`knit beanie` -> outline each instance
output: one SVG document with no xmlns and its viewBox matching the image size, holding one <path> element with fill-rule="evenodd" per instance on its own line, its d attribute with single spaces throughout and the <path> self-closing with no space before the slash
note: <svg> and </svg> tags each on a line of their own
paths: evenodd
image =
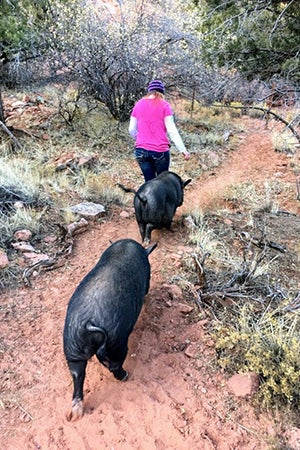
<svg viewBox="0 0 300 450">
<path fill-rule="evenodd" d="M 163 94 L 165 93 L 165 91 L 164 84 L 159 80 L 154 80 L 150 82 L 148 86 L 148 92 L 155 91 L 157 91 Z"/>
</svg>

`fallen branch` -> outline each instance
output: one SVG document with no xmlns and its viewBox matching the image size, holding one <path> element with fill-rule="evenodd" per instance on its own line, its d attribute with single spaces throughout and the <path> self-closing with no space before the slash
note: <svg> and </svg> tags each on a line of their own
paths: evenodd
<svg viewBox="0 0 300 450">
<path fill-rule="evenodd" d="M 291 123 L 286 120 L 270 109 L 262 108 L 264 107 L 252 106 L 248 106 L 240 105 L 242 106 L 230 105 L 217 105 L 213 104 L 213 107 L 229 108 L 233 109 L 237 109 L 258 110 L 263 112 L 267 115 L 271 115 L 275 117 L 278 121 L 282 122 L 292 133 L 295 136 L 299 143 L 300 143 L 300 135 L 291 124 Z"/>
<path fill-rule="evenodd" d="M 10 131 L 2 121 L 0 121 L 0 125 L 2 128 L 8 135 L 11 139 L 16 145 L 16 146 L 22 150 L 23 150 L 23 148 L 21 144 L 20 143 Z"/>
</svg>

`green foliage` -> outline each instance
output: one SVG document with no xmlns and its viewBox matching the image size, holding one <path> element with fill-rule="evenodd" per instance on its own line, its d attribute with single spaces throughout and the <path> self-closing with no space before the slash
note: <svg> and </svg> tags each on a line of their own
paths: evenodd
<svg viewBox="0 0 300 450">
<path fill-rule="evenodd" d="M 299 59 L 298 54 L 300 43 L 299 27 L 300 13 L 297 2 L 281 1 L 277 0 L 258 2 L 251 0 L 241 0 L 234 2 L 230 1 L 206 0 L 207 8 L 205 12 L 201 11 L 202 14 L 200 28 L 203 38 L 203 51 L 206 58 L 211 64 L 217 63 L 223 67 L 234 67 L 245 74 L 250 79 L 259 76 L 266 81 L 276 75 L 284 77 L 295 82 L 299 82 Z"/>
<path fill-rule="evenodd" d="M 55 5 L 66 3 L 68 0 L 2 0 L 0 11 L 0 84 L 3 84 L 14 87 L 17 83 L 25 80 L 25 73 L 28 69 L 24 63 L 33 59 L 42 57 L 45 53 L 48 47 L 47 40 L 47 35 L 49 30 L 55 21 Z M 30 74 L 26 77 L 30 79 Z"/>
<path fill-rule="evenodd" d="M 253 304 L 249 303 L 241 307 L 236 319 L 235 326 L 223 324 L 215 330 L 216 347 L 219 362 L 222 367 L 231 372 L 254 372 L 260 375 L 262 383 L 258 396 L 262 405 L 268 407 L 276 405 L 289 405 L 296 408 L 299 404 L 300 396 L 300 349 L 299 345 L 300 333 L 300 315 L 298 310 L 292 311 L 289 300 L 274 309 L 267 308 L 258 314 L 255 310 Z"/>
</svg>

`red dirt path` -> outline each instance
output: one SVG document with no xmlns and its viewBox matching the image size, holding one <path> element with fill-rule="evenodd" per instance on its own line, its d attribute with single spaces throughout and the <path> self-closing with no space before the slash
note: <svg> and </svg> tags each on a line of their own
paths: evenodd
<svg viewBox="0 0 300 450">
<path fill-rule="evenodd" d="M 116 214 L 113 220 L 91 225 L 87 231 L 77 237 L 73 253 L 64 267 L 40 275 L 32 280 L 32 288 L 20 288 L 10 294 L 2 295 L 4 308 L 0 312 L 4 351 L 0 360 L 1 376 L 0 415 L 0 448 L 7 450 L 40 449 L 99 450 L 182 450 L 186 449 L 253 450 L 276 448 L 282 427 L 267 415 L 257 416 L 247 401 L 234 398 L 227 388 L 225 375 L 213 367 L 214 347 L 206 328 L 207 320 L 191 323 L 182 305 L 185 301 L 170 284 L 170 277 L 177 272 L 184 249 L 180 232 L 154 231 L 151 239 L 159 241 L 158 247 L 150 256 L 152 275 L 150 289 L 144 308 L 130 339 L 128 356 L 124 366 L 130 373 L 127 383 L 120 383 L 93 358 L 88 365 L 84 391 L 86 414 L 78 422 L 67 422 L 65 415 L 71 403 L 72 385 L 62 350 L 62 331 L 67 303 L 77 284 L 94 265 L 111 240 L 128 237 L 141 241 L 133 215 L 125 219 Z M 204 175 L 199 182 L 192 182 L 186 190 L 185 203 L 177 212 L 175 219 L 190 207 L 212 208 L 223 202 L 220 195 L 232 182 L 251 181 L 261 187 L 265 180 L 278 179 L 289 184 L 291 188 L 279 195 L 277 200 L 281 208 L 299 214 L 299 203 L 295 199 L 295 178 L 286 155 L 274 151 L 270 142 L 269 133 L 261 122 L 248 119 L 251 130 L 237 151 L 231 153 L 225 162 L 211 174 Z M 196 357 L 189 357 L 184 353 L 188 347 Z M 191 301 L 189 305 L 197 308 Z"/>
</svg>

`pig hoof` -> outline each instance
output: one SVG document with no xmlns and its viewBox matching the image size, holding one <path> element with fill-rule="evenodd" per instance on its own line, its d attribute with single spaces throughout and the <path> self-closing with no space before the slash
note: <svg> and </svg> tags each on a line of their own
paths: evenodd
<svg viewBox="0 0 300 450">
<path fill-rule="evenodd" d="M 72 407 L 71 409 L 66 416 L 68 421 L 74 421 L 80 418 L 84 415 L 83 401 L 81 399 L 80 401 L 76 400 L 72 402 Z"/>
<path fill-rule="evenodd" d="M 120 381 L 126 381 L 128 378 L 128 372 L 123 369 L 118 369 L 120 370 L 112 371 L 115 378 Z"/>
<path fill-rule="evenodd" d="M 128 373 L 129 372 L 125 371 L 126 372 L 124 376 L 120 381 L 124 381 L 123 382 L 127 380 L 128 378 Z"/>
</svg>

